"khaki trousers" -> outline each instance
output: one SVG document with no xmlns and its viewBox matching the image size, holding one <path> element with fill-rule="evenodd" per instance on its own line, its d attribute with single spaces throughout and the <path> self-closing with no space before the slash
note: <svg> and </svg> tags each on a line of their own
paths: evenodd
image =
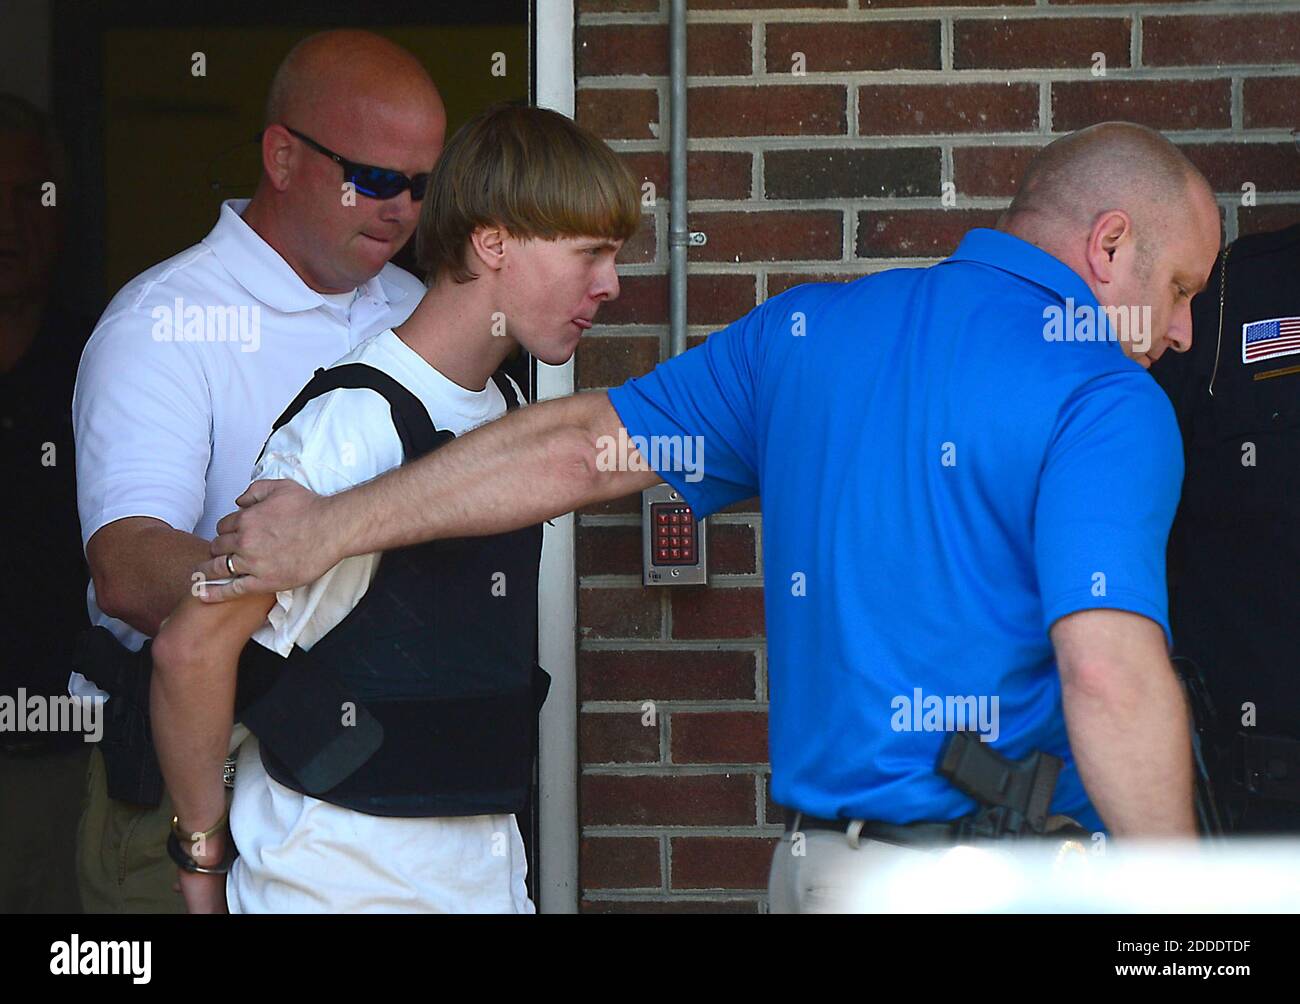
<svg viewBox="0 0 1300 1004">
<path fill-rule="evenodd" d="M 786 831 L 774 852 L 769 879 L 769 909 L 772 914 L 810 913 L 859 913 L 877 909 L 868 901 L 864 888 L 867 879 L 891 867 L 935 851 L 895 845 L 860 836 L 855 845 L 848 834 L 816 829 Z"/>
<path fill-rule="evenodd" d="M 75 843 L 88 759 L 92 749 L 80 742 L 71 748 L 26 754 L 0 753 L 0 913 L 81 913 L 76 880 Z"/>
<path fill-rule="evenodd" d="M 77 839 L 77 874 L 83 908 L 88 913 L 185 913 L 184 899 L 173 889 L 177 880 L 177 867 L 165 851 L 173 810 L 167 794 L 156 809 L 113 800 L 108 796 L 106 774 L 102 754 L 97 747 L 91 751 L 86 777 L 83 805 Z"/>
</svg>

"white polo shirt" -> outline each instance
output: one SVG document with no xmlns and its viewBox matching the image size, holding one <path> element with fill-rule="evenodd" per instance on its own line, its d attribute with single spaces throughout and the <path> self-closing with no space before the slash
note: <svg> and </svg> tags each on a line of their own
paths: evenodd
<svg viewBox="0 0 1300 1004">
<path fill-rule="evenodd" d="M 104 525 L 129 516 L 148 516 L 202 537 L 213 537 L 218 520 L 233 510 L 274 421 L 319 367 L 329 365 L 370 337 L 405 321 L 425 292 L 421 281 L 390 264 L 350 296 L 313 292 L 274 249 L 241 220 L 247 199 L 223 202 L 217 225 L 199 244 L 145 271 L 116 294 L 98 323 L 82 355 L 73 401 L 78 497 L 83 545 Z M 91 621 L 108 627 L 130 650 L 139 650 L 145 636 L 99 610 L 92 581 L 86 593 Z M 76 672 L 68 684 L 73 694 L 101 693 Z"/>
</svg>

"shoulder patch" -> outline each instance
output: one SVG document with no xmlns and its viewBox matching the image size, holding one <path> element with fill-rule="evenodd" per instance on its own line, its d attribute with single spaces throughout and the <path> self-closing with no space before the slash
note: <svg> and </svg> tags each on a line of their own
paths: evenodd
<svg viewBox="0 0 1300 1004">
<path fill-rule="evenodd" d="M 1300 354 L 1300 317 L 1284 317 L 1245 322 L 1242 327 L 1242 363 L 1248 364 L 1289 355 Z"/>
</svg>

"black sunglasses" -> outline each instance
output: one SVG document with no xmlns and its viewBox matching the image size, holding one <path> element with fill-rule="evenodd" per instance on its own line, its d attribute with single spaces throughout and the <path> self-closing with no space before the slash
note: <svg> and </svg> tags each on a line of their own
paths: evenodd
<svg viewBox="0 0 1300 1004">
<path fill-rule="evenodd" d="M 424 196 L 429 178 L 429 172 L 423 172 L 410 177 L 395 170 L 350 161 L 306 135 L 286 125 L 287 131 L 318 152 L 330 158 L 342 167 L 344 180 L 353 184 L 357 192 L 370 198 L 382 200 L 394 198 L 409 188 L 412 201 L 420 201 Z"/>
</svg>

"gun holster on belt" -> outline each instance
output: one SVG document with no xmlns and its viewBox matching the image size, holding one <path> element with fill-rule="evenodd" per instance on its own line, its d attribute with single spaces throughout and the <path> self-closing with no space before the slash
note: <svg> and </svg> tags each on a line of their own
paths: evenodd
<svg viewBox="0 0 1300 1004">
<path fill-rule="evenodd" d="M 152 739 L 149 721 L 150 682 L 152 666 L 149 640 L 138 653 L 130 651 L 105 627 L 97 626 L 82 633 L 78 639 L 74 656 L 74 668 L 111 697 L 104 705 L 104 729 L 99 745 L 104 761 L 108 794 L 112 799 L 156 808 L 161 802 L 164 785 Z"/>
<path fill-rule="evenodd" d="M 1233 736 L 1229 759 L 1233 784 L 1248 794 L 1257 797 L 1300 804 L 1300 741 L 1285 737 L 1256 734 L 1242 731 Z"/>
<path fill-rule="evenodd" d="M 1047 832 L 1049 809 L 1062 762 L 1057 756 L 1037 751 L 1021 760 L 1013 760 L 992 749 L 971 732 L 957 731 L 952 734 L 943 751 L 937 772 L 965 794 L 977 801 L 981 807 L 973 814 L 954 821 L 958 838 L 1000 839 L 1042 835 Z"/>
</svg>

